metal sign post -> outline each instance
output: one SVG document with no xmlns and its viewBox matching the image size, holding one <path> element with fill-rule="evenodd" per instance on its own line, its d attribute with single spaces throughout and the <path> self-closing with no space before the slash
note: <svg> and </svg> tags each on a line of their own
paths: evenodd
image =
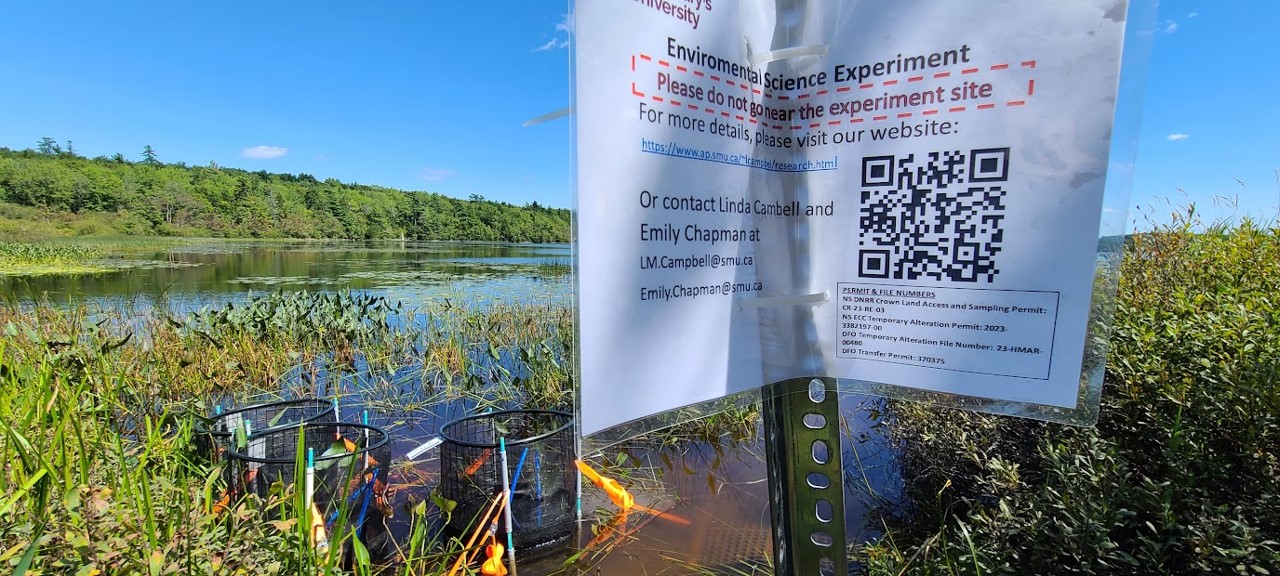
<svg viewBox="0 0 1280 576">
<path fill-rule="evenodd" d="M 775 574 L 779 576 L 817 575 L 829 576 L 848 573 L 842 463 L 840 455 L 839 407 L 834 378 L 800 378 L 777 383 L 763 388 L 762 397 L 771 515 L 773 529 Z"/>
<path fill-rule="evenodd" d="M 761 390 L 775 574 L 781 576 L 847 574 L 846 535 L 838 399 L 835 379 L 793 378 L 767 385 Z M 762 223 L 762 229 L 789 241 L 763 251 L 759 271 L 762 279 L 776 286 L 789 286 L 789 293 L 810 304 L 826 301 L 826 293 L 813 294 L 813 232 L 810 220 L 796 218 Z M 825 44 L 806 45 L 806 17 L 789 18 L 788 14 L 804 14 L 807 0 L 776 0 L 774 31 L 766 46 L 752 46 L 750 58 L 773 74 L 790 76 L 808 71 L 789 60 L 826 51 Z M 815 325 L 811 306 L 780 303 L 776 336 L 793 343 L 791 363 L 812 369 L 814 373 L 826 373 Z M 775 173 L 766 177 L 779 187 L 783 200 L 808 205 L 813 201 L 803 176 L 795 173 Z M 766 203 L 777 198 L 767 198 L 768 183 L 760 182 L 751 190 L 762 194 L 755 199 Z M 766 155 L 770 150 L 757 146 L 756 154 Z M 763 298 L 766 308 L 769 300 L 788 300 Z"/>
</svg>

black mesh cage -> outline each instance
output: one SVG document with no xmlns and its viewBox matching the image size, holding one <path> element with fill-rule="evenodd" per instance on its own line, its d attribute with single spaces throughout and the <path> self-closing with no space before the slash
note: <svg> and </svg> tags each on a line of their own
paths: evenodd
<svg viewBox="0 0 1280 576">
<path fill-rule="evenodd" d="M 264 434 L 275 429 L 292 427 L 301 423 L 322 420 L 339 420 L 331 400 L 308 398 L 258 404 L 230 410 L 214 416 L 203 426 L 197 425 L 193 432 L 193 441 L 198 453 L 212 462 L 219 461 L 227 449 L 231 448 L 231 441 L 236 430 L 243 426 L 254 436 Z"/>
<path fill-rule="evenodd" d="M 512 493 L 513 541 L 517 553 L 525 554 L 549 549 L 568 540 L 574 528 L 576 480 L 573 419 L 571 414 L 556 411 L 518 410 L 470 416 L 447 423 L 440 430 L 445 441 L 441 447 L 440 468 L 440 488 L 444 498 L 457 502 L 448 527 L 454 535 L 475 531 L 474 523 L 501 490 L 502 481 L 499 439 L 505 438 L 508 474 L 515 487 Z M 505 540 L 505 523 L 499 518 L 497 529 L 500 542 Z"/>
<path fill-rule="evenodd" d="M 343 526 L 358 528 L 372 514 L 389 512 L 390 493 L 388 479 L 390 455 L 389 436 L 382 428 L 354 423 L 314 422 L 275 430 L 249 438 L 241 445 L 239 439 L 233 439 L 224 474 L 230 492 L 237 495 L 254 494 L 267 499 L 276 483 L 283 489 L 296 484 L 296 490 L 303 490 L 307 448 L 313 451 L 315 468 L 313 500 L 324 521 L 327 534 L 333 534 Z M 300 463 L 298 444 L 300 434 L 303 441 Z"/>
</svg>

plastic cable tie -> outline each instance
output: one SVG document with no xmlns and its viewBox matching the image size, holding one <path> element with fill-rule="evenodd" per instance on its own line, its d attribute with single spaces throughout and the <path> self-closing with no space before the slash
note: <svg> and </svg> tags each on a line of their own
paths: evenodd
<svg viewBox="0 0 1280 576">
<path fill-rule="evenodd" d="M 748 62 L 753 66 L 760 66 L 767 63 L 775 61 L 804 56 L 814 56 L 823 57 L 827 55 L 829 51 L 829 47 L 824 44 L 820 45 L 799 46 L 775 50 L 753 54 L 748 56 Z"/>
<path fill-rule="evenodd" d="M 411 461 L 416 460 L 419 456 L 436 447 L 443 442 L 443 437 L 437 436 L 429 440 L 415 448 L 406 454 L 405 459 Z"/>
<path fill-rule="evenodd" d="M 812 305 L 821 303 L 829 300 L 829 294 L 826 290 L 820 293 L 789 296 L 767 297 L 763 297 L 751 299 L 743 299 L 738 301 L 739 308 L 753 308 L 776 307 L 803 305 Z"/>
</svg>

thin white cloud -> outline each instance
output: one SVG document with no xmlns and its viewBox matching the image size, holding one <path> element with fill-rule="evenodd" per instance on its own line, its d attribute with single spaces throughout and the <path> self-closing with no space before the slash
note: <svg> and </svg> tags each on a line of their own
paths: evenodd
<svg viewBox="0 0 1280 576">
<path fill-rule="evenodd" d="M 438 181 L 456 174 L 454 171 L 445 169 L 424 169 L 418 174 L 418 178 L 425 181 Z"/>
<path fill-rule="evenodd" d="M 568 36 L 572 35 L 573 27 L 573 21 L 572 14 L 563 14 L 560 22 L 555 25 L 556 37 L 561 33 L 565 33 L 566 38 L 553 38 L 546 43 L 534 49 L 535 52 L 564 48 L 568 47 L 570 43 Z"/>
<path fill-rule="evenodd" d="M 1177 31 L 1178 27 L 1178 22 L 1170 20 L 1166 22 L 1166 26 L 1164 30 L 1165 34 L 1173 34 Z"/>
<path fill-rule="evenodd" d="M 1190 134 L 1180 133 L 1174 133 L 1168 135 L 1165 139 L 1169 141 L 1182 141 L 1190 138 Z"/>
<path fill-rule="evenodd" d="M 246 148 L 241 151 L 240 155 L 245 158 L 262 160 L 279 158 L 284 156 L 288 153 L 288 149 L 284 147 L 270 146 L 260 145 Z"/>
<path fill-rule="evenodd" d="M 1199 16 L 1198 12 L 1192 12 L 1188 13 L 1186 17 L 1189 19 L 1191 19 L 1195 18 Z"/>
</svg>

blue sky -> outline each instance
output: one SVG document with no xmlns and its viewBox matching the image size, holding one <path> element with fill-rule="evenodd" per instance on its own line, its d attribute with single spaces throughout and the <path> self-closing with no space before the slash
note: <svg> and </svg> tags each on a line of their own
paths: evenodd
<svg viewBox="0 0 1280 576">
<path fill-rule="evenodd" d="M 531 202 L 569 207 L 569 122 L 559 121 L 522 129 L 524 120 L 570 105 L 568 34 L 563 25 L 567 2 L 287 2 L 283 1 L 167 2 L 77 2 L 9 2 L 0 14 L 0 146 L 28 148 L 44 136 L 73 141 L 78 153 L 91 156 L 118 152 L 137 160 L 144 145 L 154 146 L 160 160 L 310 174 L 322 178 L 436 192 L 464 198 L 472 194 L 519 204 Z"/>
<path fill-rule="evenodd" d="M 6 7 L 0 23 L 0 146 L 27 148 L 43 136 L 73 141 L 78 152 L 89 156 L 119 152 L 136 159 L 145 145 L 153 145 L 161 160 L 287 172 L 464 197 L 474 194 L 509 202 L 570 207 L 569 123 L 561 120 L 524 128 L 523 121 L 569 105 L 569 57 L 565 2 L 544 0 L 493 3 L 418 1 L 393 3 L 280 2 L 18 2 Z M 1142 113 L 1142 130 L 1127 220 L 1144 229 L 1147 218 L 1165 222 L 1171 206 L 1194 202 L 1207 218 L 1251 215 L 1271 221 L 1280 207 L 1280 107 L 1274 104 L 1280 85 L 1279 3 L 1272 0 L 1191 1 L 1167 0 L 1160 5 Z"/>
<path fill-rule="evenodd" d="M 1175 1 L 1160 2 L 1159 30 L 1154 39 L 1144 101 L 1141 136 L 1128 218 L 1142 228 L 1144 213 L 1166 222 L 1169 207 L 1193 202 L 1206 220 L 1250 216 L 1272 223 L 1280 207 L 1280 110 L 1275 98 L 1280 86 L 1280 2 L 1269 0 L 1240 0 L 1199 2 Z"/>
</svg>

